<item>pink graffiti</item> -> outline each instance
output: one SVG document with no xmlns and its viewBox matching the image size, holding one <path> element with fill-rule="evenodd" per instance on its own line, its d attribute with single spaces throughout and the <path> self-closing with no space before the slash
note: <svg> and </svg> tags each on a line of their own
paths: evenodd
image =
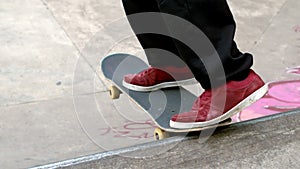
<svg viewBox="0 0 300 169">
<path fill-rule="evenodd" d="M 269 83 L 269 88 L 268 92 L 265 96 L 254 103 L 245 109 L 233 118 L 234 121 L 243 121 L 265 116 L 275 114 L 292 110 L 300 108 L 300 80 L 295 80 L 291 81 L 284 81 L 274 82 L 270 84 Z"/>
<path fill-rule="evenodd" d="M 140 139 L 144 139 L 148 138 L 153 137 L 153 133 L 152 132 L 150 133 L 145 130 L 150 129 L 156 128 L 156 125 L 151 121 L 153 120 L 147 120 L 143 122 L 127 122 L 120 127 L 111 127 L 101 128 L 100 131 L 100 135 L 104 136 L 105 135 L 111 135 L 115 138 L 125 138 L 123 137 L 129 138 Z"/>
<path fill-rule="evenodd" d="M 296 32 L 300 32 L 300 25 L 297 25 L 293 27 L 293 30 Z"/>
<path fill-rule="evenodd" d="M 300 66 L 298 66 L 296 67 L 288 68 L 286 72 L 292 74 L 296 74 L 300 75 Z"/>
</svg>

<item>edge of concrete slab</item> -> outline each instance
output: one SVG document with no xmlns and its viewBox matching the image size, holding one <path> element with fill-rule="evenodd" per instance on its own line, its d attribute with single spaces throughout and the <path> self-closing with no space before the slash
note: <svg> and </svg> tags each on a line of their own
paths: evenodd
<svg viewBox="0 0 300 169">
<path fill-rule="evenodd" d="M 151 142 L 120 149 L 105 152 L 89 155 L 71 159 L 66 160 L 50 164 L 49 164 L 38 166 L 31 168 L 32 169 L 42 169 L 57 168 L 70 167 L 82 164 L 84 164 L 101 160 L 107 158 L 113 157 L 124 154 L 127 154 L 139 151 L 147 150 L 155 148 L 157 148 L 184 141 L 193 140 L 191 139 L 199 138 L 197 137 L 199 136 L 195 135 L 194 136 L 186 137 L 180 136 L 170 137 L 170 138 L 158 141 Z M 284 121 L 285 117 L 296 115 L 300 114 L 300 109 L 296 109 L 298 110 L 294 110 L 277 114 L 269 116 L 259 118 L 252 120 L 236 123 L 224 128 L 242 128 L 244 127 L 253 125 L 258 123 L 271 121 L 276 119 L 279 120 Z"/>
<path fill-rule="evenodd" d="M 94 161 L 99 160 L 104 158 L 118 155 L 126 153 L 133 152 L 139 150 L 148 149 L 148 148 L 161 146 L 173 143 L 191 139 L 196 138 L 194 137 L 186 137 L 174 136 L 176 137 L 171 137 L 163 140 L 146 143 L 128 147 L 110 151 L 89 155 L 71 159 L 66 160 L 50 164 L 48 164 L 40 166 L 33 167 L 30 169 L 50 169 L 54 168 L 67 167 L 80 164 Z"/>
</svg>

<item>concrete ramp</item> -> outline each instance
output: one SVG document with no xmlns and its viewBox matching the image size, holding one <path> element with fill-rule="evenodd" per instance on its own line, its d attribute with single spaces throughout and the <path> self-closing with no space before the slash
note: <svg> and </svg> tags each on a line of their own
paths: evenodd
<svg viewBox="0 0 300 169">
<path fill-rule="evenodd" d="M 241 123 L 212 131 L 201 132 L 197 137 L 174 137 L 160 141 L 145 144 L 128 148 L 97 154 L 38 167 L 36 168 L 57 168 L 61 167 L 75 169 L 106 168 L 298 168 L 300 165 L 300 110 L 288 112 Z"/>
</svg>

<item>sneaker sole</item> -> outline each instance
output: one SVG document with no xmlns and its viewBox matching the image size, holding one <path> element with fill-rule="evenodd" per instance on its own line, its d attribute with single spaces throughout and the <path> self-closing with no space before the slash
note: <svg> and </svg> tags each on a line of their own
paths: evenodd
<svg viewBox="0 0 300 169">
<path fill-rule="evenodd" d="M 166 82 L 162 83 L 152 86 L 144 87 L 146 86 L 141 86 L 130 84 L 124 81 L 122 82 L 123 86 L 131 90 L 142 92 L 144 92 L 155 91 L 163 88 L 176 87 L 185 85 L 189 85 L 198 83 L 198 81 L 194 78 L 185 80 L 178 81 Z"/>
<path fill-rule="evenodd" d="M 234 107 L 222 115 L 214 119 L 203 122 L 192 122 L 188 123 L 178 122 L 170 120 L 170 127 L 179 129 L 183 129 L 196 128 L 210 126 L 221 122 L 231 117 L 240 112 L 245 108 L 261 98 L 267 93 L 268 89 L 268 84 L 266 84 L 254 92 L 238 104 Z"/>
</svg>

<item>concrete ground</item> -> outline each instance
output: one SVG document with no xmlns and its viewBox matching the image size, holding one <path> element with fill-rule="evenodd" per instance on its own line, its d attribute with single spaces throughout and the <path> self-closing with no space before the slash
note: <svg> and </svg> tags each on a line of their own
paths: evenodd
<svg viewBox="0 0 300 169">
<path fill-rule="evenodd" d="M 90 154 L 129 146 L 152 141 L 153 125 L 149 117 L 138 108 L 128 101 L 126 97 L 113 101 L 108 98 L 107 89 L 103 82 L 98 76 L 98 62 L 107 54 L 117 52 L 139 54 L 144 59 L 141 49 L 137 41 L 131 33 L 121 41 L 110 46 L 104 46 L 112 40 L 112 35 L 102 30 L 113 30 L 110 26 L 125 18 L 120 0 L 105 1 L 101 0 L 1 0 L 0 5 L 0 32 L 1 36 L 0 59 L 0 116 L 0 164 L 1 168 L 25 168 Z M 249 1 L 229 0 L 229 3 L 236 18 L 237 24 L 236 40 L 241 50 L 254 54 L 255 61 L 254 68 L 267 81 L 300 78 L 286 73 L 286 68 L 300 65 L 300 14 L 299 10 L 300 0 L 253 0 Z M 127 24 L 126 30 L 131 30 Z"/>
<path fill-rule="evenodd" d="M 273 169 L 281 168 L 298 169 L 300 164 L 300 142 L 299 137 L 300 125 L 300 109 L 293 111 L 253 120 L 234 124 L 228 127 L 218 129 L 209 137 L 202 136 L 184 137 L 179 138 L 175 137 L 169 138 L 164 140 L 127 148 L 126 150 L 112 151 L 109 153 L 101 153 L 61 162 L 43 166 L 34 169 L 62 168 L 67 169 L 113 168 L 183 168 L 187 169 L 202 168 L 206 169 L 215 168 L 244 168 L 269 168 Z"/>
</svg>

